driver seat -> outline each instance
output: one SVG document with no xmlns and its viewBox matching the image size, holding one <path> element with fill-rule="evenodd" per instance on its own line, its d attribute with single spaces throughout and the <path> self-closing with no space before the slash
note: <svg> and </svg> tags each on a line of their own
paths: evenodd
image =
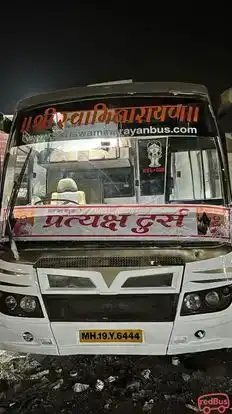
<svg viewBox="0 0 232 414">
<path fill-rule="evenodd" d="M 81 191 L 78 191 L 78 188 L 76 182 L 71 178 L 62 178 L 58 183 L 57 188 L 57 192 L 52 193 L 51 201 L 51 205 L 60 205 L 64 204 L 64 201 L 61 201 L 66 199 L 70 201 L 70 203 L 66 203 L 71 205 L 71 201 L 73 201 L 81 205 L 86 204 L 85 192 Z M 60 202 L 57 200 L 61 200 Z"/>
</svg>

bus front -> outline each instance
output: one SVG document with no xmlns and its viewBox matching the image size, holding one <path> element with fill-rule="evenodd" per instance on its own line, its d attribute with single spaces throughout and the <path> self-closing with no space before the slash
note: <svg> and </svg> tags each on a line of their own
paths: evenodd
<svg viewBox="0 0 232 414">
<path fill-rule="evenodd" d="M 70 354 L 181 354 L 231 346 L 232 261 L 229 222 L 229 185 L 224 147 L 211 108 L 207 92 L 204 88 L 196 85 L 174 85 L 153 83 L 79 88 L 39 96 L 20 102 L 14 119 L 4 169 L 4 181 L 2 189 L 2 238 L 0 268 L 0 348 L 23 352 L 65 355 Z"/>
</svg>

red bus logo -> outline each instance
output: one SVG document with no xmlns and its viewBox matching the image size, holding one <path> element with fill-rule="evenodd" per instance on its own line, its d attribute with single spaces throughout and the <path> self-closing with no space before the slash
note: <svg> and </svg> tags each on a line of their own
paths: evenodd
<svg viewBox="0 0 232 414">
<path fill-rule="evenodd" d="M 210 414 L 211 412 L 215 412 L 224 413 L 229 409 L 230 405 L 230 401 L 228 395 L 224 393 L 213 393 L 211 394 L 206 394 L 199 397 L 198 398 L 197 405 L 198 403 L 198 409 L 205 414 Z"/>
</svg>

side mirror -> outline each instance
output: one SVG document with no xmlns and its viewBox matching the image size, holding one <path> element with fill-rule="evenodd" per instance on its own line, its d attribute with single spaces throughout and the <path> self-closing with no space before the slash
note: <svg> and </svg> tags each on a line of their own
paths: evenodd
<svg viewBox="0 0 232 414">
<path fill-rule="evenodd" d="M 4 116 L 1 112 L 0 114 L 0 130 L 3 131 L 4 125 L 3 126 L 4 122 Z"/>
<path fill-rule="evenodd" d="M 227 135 L 231 135 L 232 131 L 232 88 L 230 88 L 226 90 L 220 95 L 220 101 L 217 114 L 218 122 L 220 131 L 224 134 Z"/>
<path fill-rule="evenodd" d="M 232 88 L 230 88 L 221 93 L 220 97 L 220 101 L 218 110 L 217 114 L 219 119 L 226 115 L 228 112 L 232 107 Z"/>
<path fill-rule="evenodd" d="M 4 118 L 3 125 L 3 131 L 8 134 L 10 133 L 11 128 L 12 124 L 12 120 L 11 120 L 8 118 Z"/>
<path fill-rule="evenodd" d="M 9 134 L 11 129 L 12 124 L 12 120 L 4 115 L 3 113 L 0 113 L 0 130 L 6 133 L 7 134 Z"/>
</svg>

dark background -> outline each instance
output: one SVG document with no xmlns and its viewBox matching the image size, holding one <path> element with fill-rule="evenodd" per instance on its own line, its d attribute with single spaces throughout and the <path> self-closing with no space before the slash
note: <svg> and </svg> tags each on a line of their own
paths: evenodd
<svg viewBox="0 0 232 414">
<path fill-rule="evenodd" d="M 0 73 L 0 111 L 11 114 L 18 100 L 31 95 L 51 90 L 105 81 L 132 78 L 138 81 L 187 81 L 205 84 L 209 89 L 214 103 L 218 102 L 218 93 L 232 85 L 232 26 L 229 3 L 226 8 L 224 3 L 217 3 L 209 8 L 208 4 L 193 2 L 163 2 L 162 8 L 158 2 L 109 2 L 83 2 L 28 3 L 24 4 L 10 2 L 1 4 L 0 24 L 1 46 Z"/>
</svg>

